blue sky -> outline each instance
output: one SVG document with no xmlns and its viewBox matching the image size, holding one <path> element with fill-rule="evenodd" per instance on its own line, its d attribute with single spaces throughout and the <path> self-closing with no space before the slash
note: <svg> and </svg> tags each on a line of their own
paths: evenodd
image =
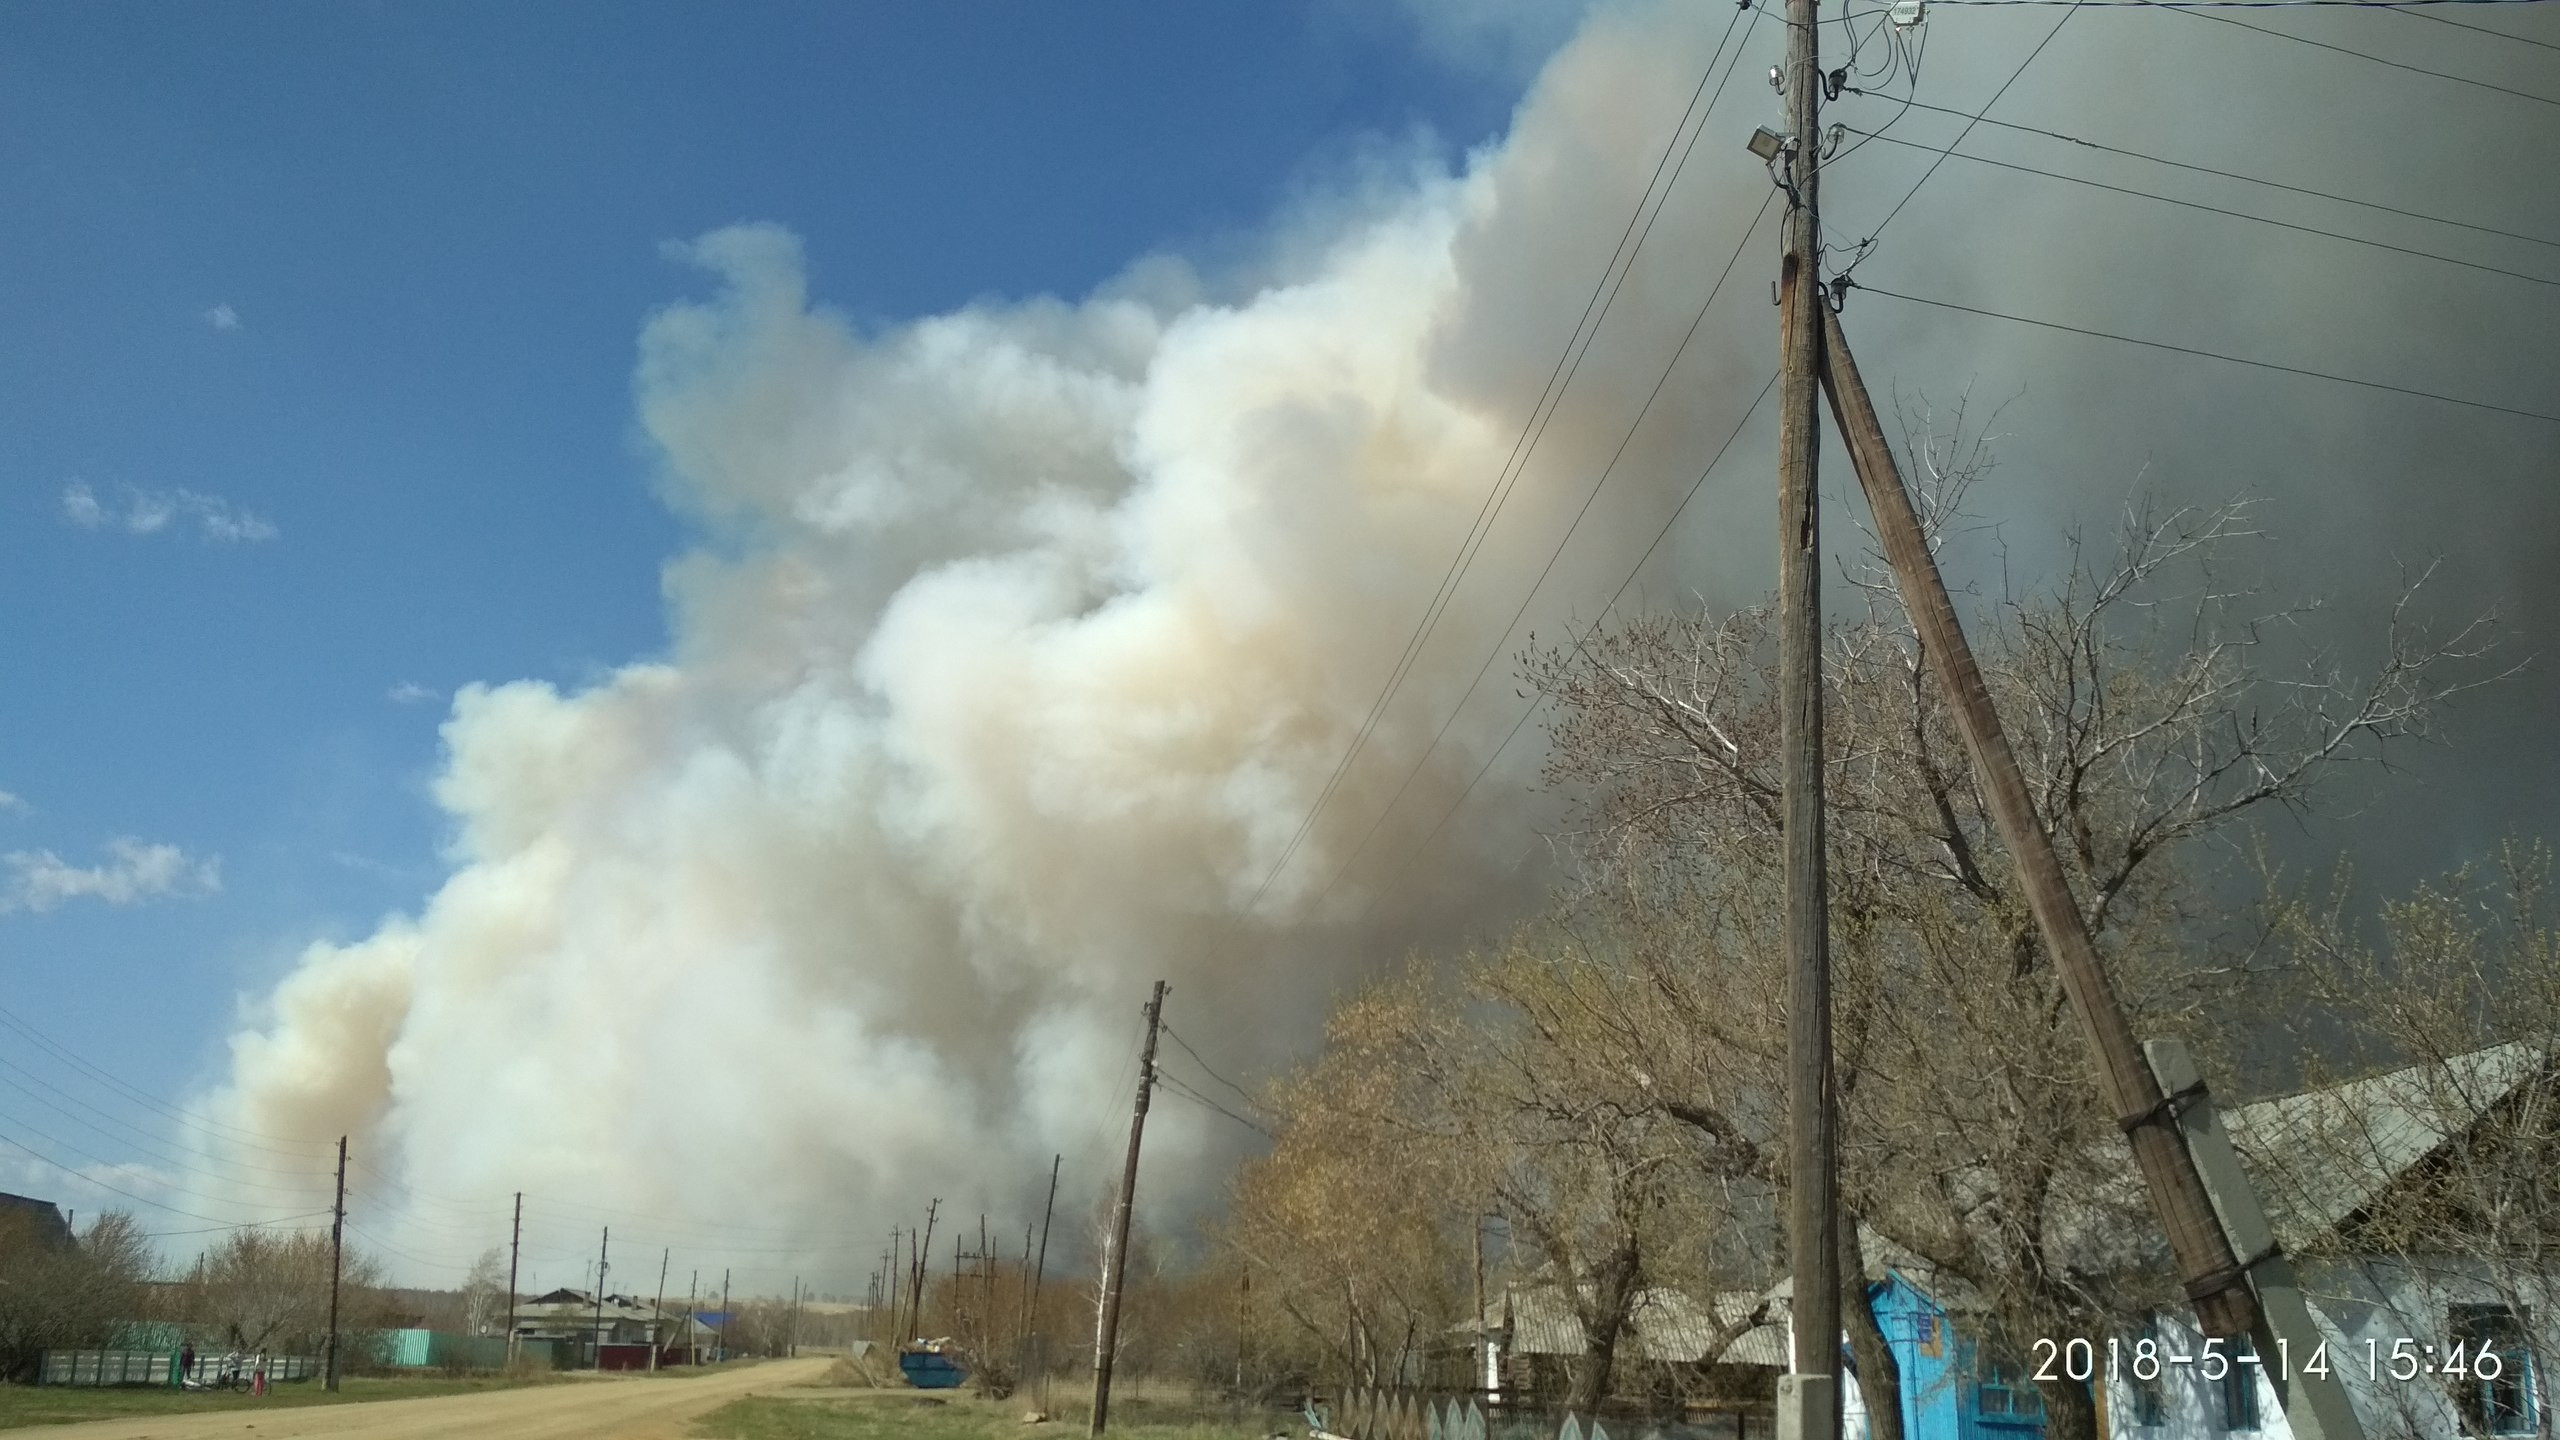
<svg viewBox="0 0 2560 1440">
<path fill-rule="evenodd" d="M 1448 62 L 1402 22 L 1331 6 L 1093 5 L 34 5 L 0 11 L 0 470 L 0 783 L 0 852 L 112 871 L 118 839 L 178 847 L 187 861 L 164 898 L 22 897 L 0 924 L 5 1003 L 96 1063 L 159 1094 L 180 1093 L 215 1070 L 238 996 L 269 984 L 306 940 L 355 934 L 426 895 L 438 877 L 439 820 L 426 796 L 445 699 L 459 683 L 537 676 L 574 684 L 665 644 L 657 571 L 682 542 L 632 430 L 634 337 L 650 311 L 703 285 L 660 246 L 737 220 L 777 220 L 803 236 L 821 298 L 867 324 L 938 312 L 982 294 L 1082 293 L 1151 249 L 1212 255 L 1377 136 L 1466 146 L 1498 129 L 1519 89 L 1511 71 Z"/>
</svg>

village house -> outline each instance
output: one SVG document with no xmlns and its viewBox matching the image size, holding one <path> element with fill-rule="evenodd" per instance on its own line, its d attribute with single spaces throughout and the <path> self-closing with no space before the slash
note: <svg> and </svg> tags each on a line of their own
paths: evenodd
<svg viewBox="0 0 2560 1440">
<path fill-rule="evenodd" d="M 688 1363 L 694 1353 L 710 1359 L 716 1350 L 717 1336 L 710 1326 L 679 1311 L 663 1311 L 639 1297 L 608 1294 L 600 1298 L 591 1292 L 564 1288 L 522 1301 L 512 1311 L 513 1332 L 519 1340 L 550 1342 L 569 1368 L 646 1369 L 654 1341 L 660 1366 Z"/>
<path fill-rule="evenodd" d="M 2552 1294 L 2560 1267 L 2548 1230 L 2551 1156 L 2529 1142 L 2554 1126 L 2535 1119 L 2560 1100 L 2560 1076 L 2546 1050 L 2517 1043 L 2230 1110 L 2225 1125 L 2256 1179 L 2280 1245 L 2291 1256 L 2323 1339 L 2316 1358 L 2341 1378 L 2368 1437 L 2497 1437 L 2541 1434 L 2545 1401 L 2540 1361 L 2560 1339 Z M 2188 1314 L 2155 1314 L 2126 1334 L 2058 1338 L 2055 1355 L 1987 1355 L 1963 1286 L 1893 1266 L 1875 1283 L 1878 1317 L 1900 1366 L 1905 1440 L 2041 1440 L 2045 1418 L 2032 1367 L 2062 1359 L 2059 1344 L 2085 1339 L 2103 1436 L 2122 1440 L 2293 1440 L 2265 1356 L 2205 1339 Z M 1848 1440 L 1868 1435 L 1862 1400 L 1853 1384 L 1844 1388 Z"/>
</svg>

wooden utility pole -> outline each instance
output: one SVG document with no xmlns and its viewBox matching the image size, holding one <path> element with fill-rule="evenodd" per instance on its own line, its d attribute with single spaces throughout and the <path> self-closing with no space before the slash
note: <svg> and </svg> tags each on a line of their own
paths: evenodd
<svg viewBox="0 0 2560 1440">
<path fill-rule="evenodd" d="M 1957 617 L 1869 395 L 1835 316 L 1826 311 L 1825 381 L 1907 611 L 1956 720 L 1992 819 L 2017 868 L 2021 888 L 2098 1063 L 2105 1101 L 2127 1135 L 2198 1321 L 2209 1336 L 2235 1337 L 2250 1331 L 2255 1309 L 2248 1284 L 2177 1126 L 2176 1106 L 2163 1092 L 2134 1036 L 2097 954 L 2048 832 L 2039 818 Z"/>
<path fill-rule="evenodd" d="M 698 1366 L 700 1362 L 698 1342 L 698 1301 L 699 1271 L 696 1267 L 689 1280 L 686 1335 L 689 1367 Z"/>
<path fill-rule="evenodd" d="M 1045 1335 L 1040 1326 L 1038 1304 L 1045 1271 L 1045 1259 L 1063 1155 L 1054 1153 L 1052 1173 L 1040 1231 L 1038 1254 L 1033 1266 L 1026 1309 L 1026 1328 L 1029 1338 L 1027 1368 L 1036 1368 L 1041 1376 L 1041 1408 L 1048 1409 L 1048 1373 L 1045 1364 Z"/>
<path fill-rule="evenodd" d="M 331 1235 L 332 1259 L 328 1337 L 325 1366 L 325 1388 L 334 1393 L 340 1389 L 340 1352 L 339 1329 L 347 1157 L 347 1138 L 343 1135 L 338 1143 L 335 1195 Z"/>
<path fill-rule="evenodd" d="M 1788 194 L 1780 288 L 1782 330 L 1779 439 L 1779 610 L 1784 948 L 1788 969 L 1789 1231 L 1793 1318 L 1793 1370 L 1781 1383 L 1778 1414 L 1779 1440 L 1834 1440 L 1840 1428 L 1839 1352 L 1840 1339 L 1834 1107 L 1824 819 L 1824 748 L 1818 480 L 1822 292 L 1819 281 L 1820 74 L 1817 0 L 1787 0 L 1788 45 L 1783 81 L 1791 131 L 1775 161 Z"/>
<path fill-rule="evenodd" d="M 729 1357 L 726 1345 L 726 1330 L 730 1320 L 730 1271 L 724 1267 L 722 1282 L 721 1322 L 718 1328 L 718 1353 L 720 1361 L 725 1362 Z"/>
<path fill-rule="evenodd" d="M 1471 1217 L 1471 1241 L 1474 1305 L 1474 1317 L 1471 1330 L 1472 1342 L 1469 1389 L 1491 1389 L 1486 1377 L 1489 1368 L 1485 1326 L 1486 1300 L 1484 1282 L 1482 1222 L 1486 1214 L 1480 1210 Z"/>
<path fill-rule="evenodd" d="M 512 1366 L 518 1354 L 517 1328 L 515 1321 L 521 1236 L 522 1192 L 515 1192 L 514 1216 L 511 1228 L 509 1271 L 509 1289 L 506 1318 L 508 1363 Z"/>
<path fill-rule="evenodd" d="M 594 1346 L 593 1368 L 601 1372 L 601 1353 L 604 1342 L 604 1324 L 602 1316 L 608 1267 L 609 1243 L 609 1226 L 602 1227 L 599 1257 L 595 1274 L 593 1348 Z"/>
<path fill-rule="evenodd" d="M 660 1317 L 663 1312 L 665 1285 L 668 1263 L 671 1256 L 671 1248 L 663 1248 L 661 1274 L 650 1322 L 650 1337 L 651 1351 L 648 1369 L 653 1373 L 659 1369 L 660 1333 L 659 1329 Z"/>
<path fill-rule="evenodd" d="M 912 1282 L 914 1295 L 910 1326 L 906 1339 L 921 1339 L 922 1314 L 929 1264 L 931 1235 L 938 1216 L 939 1197 L 934 1197 L 929 1205 L 927 1225 L 921 1233 L 910 1232 Z"/>
<path fill-rule="evenodd" d="M 1107 1427 L 1108 1405 L 1131 1223 L 1134 1188 L 1137 1179 L 1144 1125 L 1149 1106 L 1157 1041 L 1166 984 L 1158 980 L 1146 1009 L 1146 1028 L 1123 1175 L 1106 1244 L 1102 1299 L 1098 1314 L 1093 1393 L 1089 1436 L 1103 1436 Z"/>
</svg>

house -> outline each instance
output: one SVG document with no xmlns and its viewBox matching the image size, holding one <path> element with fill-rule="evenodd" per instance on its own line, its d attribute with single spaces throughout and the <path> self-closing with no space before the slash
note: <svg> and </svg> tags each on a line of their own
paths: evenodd
<svg viewBox="0 0 2560 1440">
<path fill-rule="evenodd" d="M 659 1365 L 686 1363 L 692 1346 L 715 1350 L 718 1340 L 710 1327 L 677 1311 L 664 1311 L 638 1297 L 608 1294 L 600 1298 L 591 1292 L 564 1288 L 520 1302 L 513 1311 L 513 1332 L 519 1340 L 550 1341 L 576 1365 L 605 1369 L 647 1369 L 653 1341 L 659 1350 Z"/>
<path fill-rule="evenodd" d="M 77 1244 L 69 1219 L 54 1202 L 8 1193 L 0 1193 L 0 1227 L 23 1226 L 42 1247 L 49 1249 L 71 1249 Z"/>
<path fill-rule="evenodd" d="M 2542 1047 L 2512 1044 L 2233 1109 L 2223 1119 L 2259 1190 L 2280 1245 L 2290 1255 L 2322 1339 L 2314 1357 L 2278 1356 L 2279 1363 L 2326 1363 L 2339 1376 L 2368 1436 L 2487 1437 L 2540 1434 L 2546 1399 L 2536 1357 L 2560 1353 L 2560 1254 L 2549 1255 L 2547 1192 L 2560 1193 L 2559 1154 L 2529 1143 L 2557 1126 L 2504 1123 L 2560 1104 L 2560 1067 Z M 2127 1334 L 2082 1337 L 2102 1433 L 2114 1440 L 2293 1440 L 2265 1359 L 2249 1344 L 2208 1343 L 2188 1314 L 2158 1314 Z M 1901 1369 L 1906 1440 L 2041 1440 L 2044 1403 L 2026 1368 L 2073 1357 L 1986 1355 L 1963 1288 L 1905 1263 L 1870 1279 L 1879 1321 Z M 2534 1212 L 2509 1244 L 2447 1241 L 2447 1233 L 2491 1234 L 2504 1205 Z M 1852 1384 L 1844 1392 L 1848 1440 L 1867 1435 L 1862 1398 Z"/>
<path fill-rule="evenodd" d="M 1789 1365 L 1782 1306 L 1760 1291 L 1725 1292 L 1708 1304 L 1667 1286 L 1639 1290 L 1616 1354 L 1619 1375 L 1629 1378 L 1642 1366 L 1661 1366 L 1660 1378 L 1705 1408 L 1742 1417 L 1736 1432 L 1747 1431 L 1749 1418 L 1774 1416 L 1775 1377 Z M 1483 1326 L 1483 1364 L 1472 1378 L 1492 1399 L 1561 1393 L 1572 1362 L 1586 1352 L 1585 1326 L 1563 1291 L 1552 1279 L 1536 1278 L 1504 1286 L 1499 1296 L 1488 1297 Z"/>
</svg>

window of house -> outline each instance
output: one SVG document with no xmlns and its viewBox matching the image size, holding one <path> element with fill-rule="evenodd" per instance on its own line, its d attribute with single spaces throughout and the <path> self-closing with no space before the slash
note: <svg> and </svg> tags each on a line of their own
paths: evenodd
<svg viewBox="0 0 2560 1440">
<path fill-rule="evenodd" d="M 2134 1425 L 2142 1427 L 2157 1427 L 2166 1423 L 2165 1391 L 2160 1375 L 2156 1373 L 2148 1380 L 2135 1376 L 2131 1382 L 2131 1418 Z M 2157 1324 L 2155 1320 L 2146 1323 L 2139 1338 L 2150 1341 L 2156 1349 L 2161 1343 Z"/>
<path fill-rule="evenodd" d="M 2043 1414 L 2041 1395 L 2032 1381 L 2015 1378 L 2004 1367 L 1992 1366 L 1985 1370 L 1976 1387 L 1976 1409 L 1982 1416 L 1997 1418 L 2009 1417 L 2031 1419 Z"/>
<path fill-rule="evenodd" d="M 2455 1397 L 2467 1433 L 2478 1435 L 2531 1435 L 2538 1427 L 2537 1379 L 2523 1315 L 2505 1305 L 2465 1305 L 2449 1307 L 2448 1334 L 2466 1350 L 2468 1378 L 2454 1381 Z M 2494 1364 L 2483 1365 L 2482 1356 L 2496 1356 Z M 2495 1370 L 2484 1378 L 2482 1370 Z"/>
<path fill-rule="evenodd" d="M 2218 1382 L 2223 1428 L 2230 1431 L 2255 1431 L 2260 1425 L 2258 1384 L 2260 1365 L 2255 1362 L 2254 1341 L 2243 1337 L 2238 1343 L 2234 1358 L 2227 1371 Z"/>
</svg>

